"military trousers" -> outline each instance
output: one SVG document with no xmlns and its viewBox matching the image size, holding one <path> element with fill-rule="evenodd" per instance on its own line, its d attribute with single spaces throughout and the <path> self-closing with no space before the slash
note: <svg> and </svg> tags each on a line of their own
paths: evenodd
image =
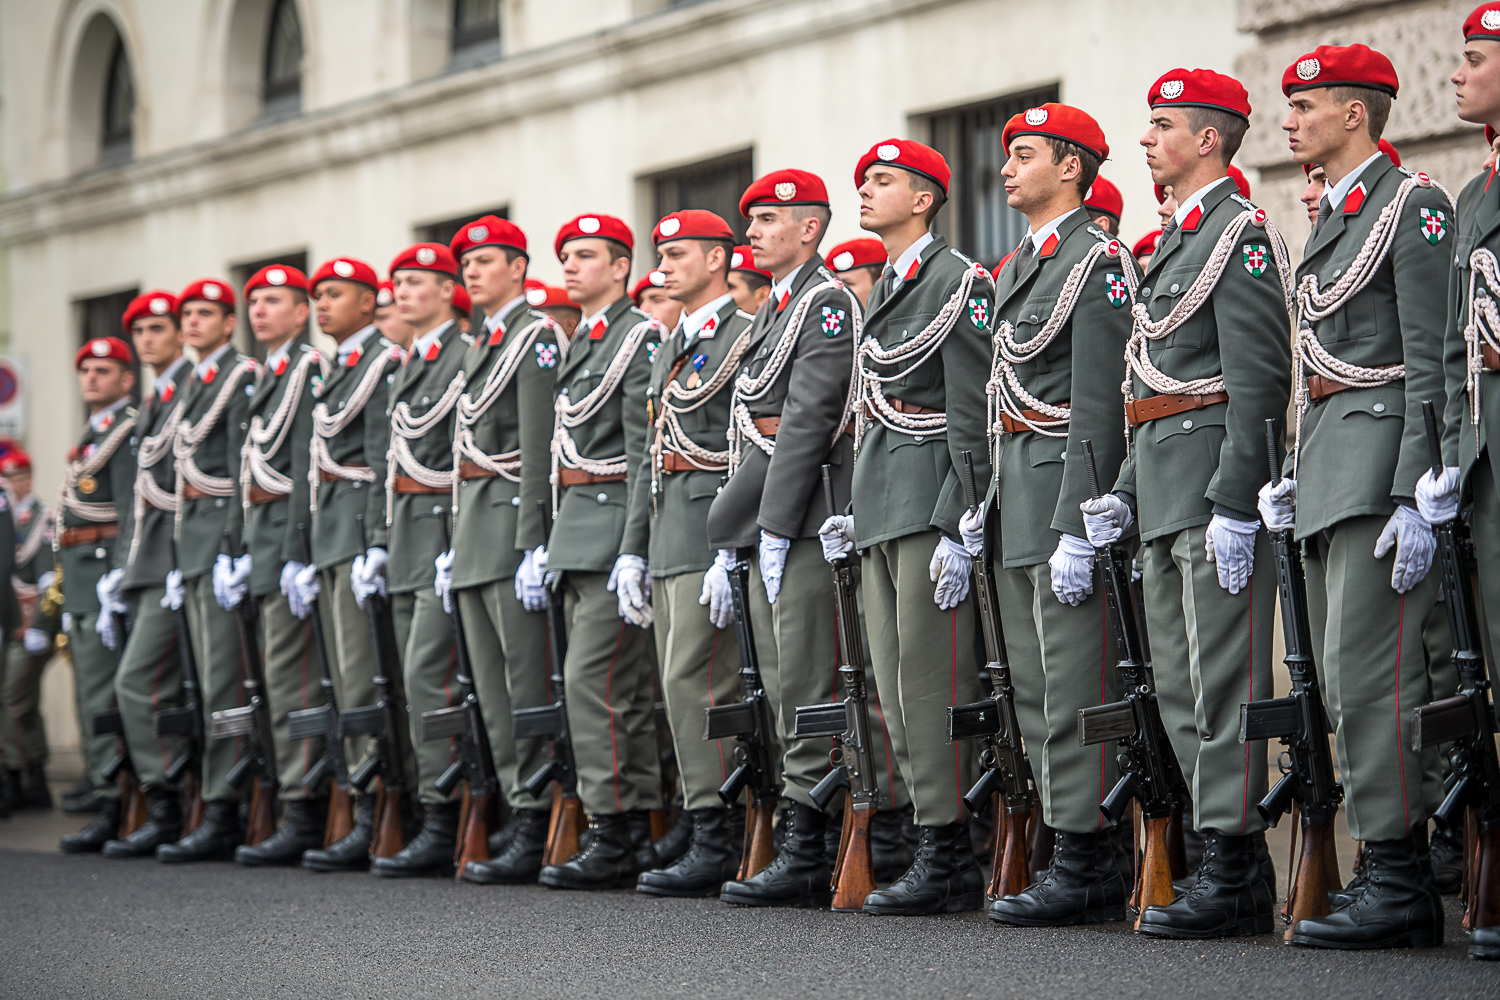
<svg viewBox="0 0 1500 1000">
<path fill-rule="evenodd" d="M 999 607 L 1015 692 L 1016 708 L 1025 746 L 1036 779 L 1044 822 L 1055 829 L 1078 834 L 1104 829 L 1100 804 L 1119 778 L 1114 742 L 1085 747 L 1079 745 L 1077 717 L 1079 710 L 1119 699 L 1116 646 L 1102 583 L 1096 572 L 1093 591 L 1077 608 L 1059 601 L 1052 590 L 1048 563 L 1005 569 L 996 564 L 995 571 Z"/>
<path fill-rule="evenodd" d="M 72 654 L 75 700 L 86 772 L 98 795 L 105 797 L 118 797 L 118 785 L 104 780 L 104 771 L 114 758 L 119 748 L 118 738 L 114 734 L 94 735 L 94 720 L 96 713 L 114 709 L 114 680 L 117 664 L 116 654 L 106 647 L 97 631 L 99 612 L 74 613 L 68 644 Z"/>
<path fill-rule="evenodd" d="M 1390 586 L 1394 552 L 1376 560 L 1373 548 L 1388 519 L 1385 515 L 1351 517 L 1306 539 L 1305 560 L 1310 620 L 1327 710 L 1335 726 L 1337 753 L 1350 835 L 1357 840 L 1400 839 L 1426 820 L 1423 757 L 1411 749 L 1412 710 L 1427 701 L 1429 682 L 1422 632 L 1438 591 L 1440 573 L 1433 569 L 1409 592 L 1400 595 Z"/>
<path fill-rule="evenodd" d="M 549 639 L 545 612 L 527 612 L 516 596 L 513 578 L 457 590 L 479 703 L 489 737 L 499 785 L 512 809 L 550 809 L 550 788 L 533 797 L 521 784 L 547 762 L 549 751 L 548 741 L 536 739 L 516 740 L 513 734 L 513 710 L 549 705 Z"/>
<path fill-rule="evenodd" d="M 708 609 L 698 603 L 705 573 L 691 572 L 652 580 L 652 600 L 656 644 L 661 666 L 661 685 L 680 777 L 685 810 L 723 807 L 716 792 L 736 766 L 734 756 L 736 740 L 702 740 L 705 708 L 741 700 L 740 661 L 735 625 L 720 630 L 710 621 Z"/>
<path fill-rule="evenodd" d="M 564 671 L 569 723 L 577 767 L 579 794 L 588 815 L 661 808 L 660 765 L 655 729 L 654 706 L 657 667 L 653 633 L 621 620 L 616 595 L 606 589 L 608 574 L 569 571 L 558 582 L 568 626 L 568 648 Z"/>
<path fill-rule="evenodd" d="M 397 645 L 402 649 L 402 674 L 411 743 L 413 748 L 419 801 L 426 805 L 441 803 L 451 798 L 438 791 L 435 781 L 455 759 L 456 745 L 452 739 L 423 743 L 421 739 L 421 716 L 423 712 L 454 706 L 459 703 L 455 638 L 452 620 L 434 589 L 428 585 L 415 591 L 391 595 L 390 599 Z"/>
<path fill-rule="evenodd" d="M 44 765 L 49 758 L 46 728 L 40 709 L 41 678 L 52 655 L 51 650 L 35 657 L 27 652 L 22 641 L 6 642 L 3 657 L 4 677 L 0 689 L 0 710 L 3 714 L 3 756 L 5 767 L 16 771 L 32 765 Z"/>
<path fill-rule="evenodd" d="M 128 598 L 133 610 L 131 629 L 115 679 L 115 692 L 133 765 L 140 783 L 149 789 L 165 784 L 165 770 L 184 749 L 184 740 L 181 736 L 158 737 L 155 730 L 155 718 L 158 711 L 183 705 L 182 675 L 174 613 L 160 606 L 165 587 L 148 587 L 132 592 Z"/>
<path fill-rule="evenodd" d="M 977 701 L 980 695 L 975 650 L 975 605 L 972 595 L 947 612 L 936 606 L 929 566 L 941 534 L 933 530 L 876 543 L 864 552 L 861 564 L 861 580 L 871 658 L 894 754 L 914 807 L 916 824 L 927 828 L 968 820 L 961 798 L 977 777 L 976 751 L 972 741 L 947 742 L 948 708 Z"/>
<path fill-rule="evenodd" d="M 1428 681 L 1428 701 L 1440 700 L 1457 692 L 1459 685 L 1458 670 L 1453 658 L 1452 630 L 1447 617 L 1447 605 L 1440 588 L 1440 594 L 1425 622 L 1422 634 L 1426 657 Z M 1440 806 L 1446 795 L 1444 783 L 1451 769 L 1446 747 L 1429 747 L 1422 752 L 1423 785 L 1423 799 L 1425 811 L 1429 816 Z M 1435 556 L 1432 572 L 1436 574 L 1442 572 Z M 1479 596 L 1476 591 L 1475 599 L 1478 604 Z M 1480 621 L 1485 621 L 1481 610 Z"/>
<path fill-rule="evenodd" d="M 260 637 L 279 784 L 278 798 L 282 800 L 304 799 L 311 793 L 302 783 L 303 775 L 322 757 L 325 740 L 321 737 L 293 741 L 289 734 L 289 714 L 294 711 L 323 706 L 325 698 L 321 683 L 322 667 L 315 645 L 312 621 L 299 619 L 292 611 L 288 599 L 278 591 L 258 597 Z"/>
<path fill-rule="evenodd" d="M 184 581 L 185 596 L 184 607 L 187 612 L 195 659 L 199 670 L 205 734 L 211 733 L 212 712 L 239 707 L 243 701 L 240 633 L 235 613 L 226 611 L 218 605 L 213 592 L 211 572 Z M 226 778 L 239 756 L 240 739 L 206 740 L 203 763 L 203 798 L 208 801 L 231 799 L 236 795 Z"/>
<path fill-rule="evenodd" d="M 1255 806 L 1267 792 L 1267 758 L 1263 744 L 1239 742 L 1241 704 L 1273 697 L 1272 652 L 1277 591 L 1276 568 L 1267 531 L 1257 532 L 1252 575 L 1246 588 L 1233 595 L 1219 585 L 1216 565 L 1206 559 L 1206 525 L 1187 528 L 1142 544 L 1144 598 L 1159 709 L 1194 804 L 1194 827 L 1239 836 L 1262 831 L 1266 825 Z"/>
<path fill-rule="evenodd" d="M 329 650 L 335 694 L 340 710 L 375 705 L 379 700 L 374 680 L 376 665 L 368 617 L 356 602 L 350 578 L 352 559 L 320 570 L 318 575 L 320 588 L 319 608 L 323 618 L 325 636 L 332 646 Z M 346 739 L 345 753 L 349 770 L 353 772 L 361 766 L 373 751 L 374 737 L 357 736 Z"/>
</svg>

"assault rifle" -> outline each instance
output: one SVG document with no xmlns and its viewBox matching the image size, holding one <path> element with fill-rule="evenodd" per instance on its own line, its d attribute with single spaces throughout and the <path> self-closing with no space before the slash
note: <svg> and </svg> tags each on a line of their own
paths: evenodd
<svg viewBox="0 0 1500 1000">
<path fill-rule="evenodd" d="M 992 695 L 986 700 L 949 708 L 949 742 L 977 737 L 984 747 L 979 759 L 986 771 L 962 799 L 974 816 L 982 815 L 995 795 L 1000 795 L 1004 809 L 996 817 L 1001 826 L 995 832 L 992 881 L 987 892 L 992 899 L 1021 892 L 1031 883 L 1025 830 L 1037 802 L 1033 774 L 1023 743 L 1014 700 L 1014 691 L 999 615 L 998 599 L 992 567 L 982 555 L 973 560 L 973 588 L 978 609 Z M 960 452 L 963 469 L 962 482 L 969 511 L 978 511 L 980 504 L 971 451 Z"/>
<path fill-rule="evenodd" d="M 402 708 L 404 700 L 392 679 L 401 675 L 388 598 L 380 593 L 370 593 L 364 602 L 375 666 L 372 682 L 378 694 L 377 705 L 354 707 L 344 710 L 340 717 L 340 732 L 343 737 L 368 736 L 374 740 L 370 755 L 349 777 L 351 786 L 366 795 L 378 782 L 375 826 L 370 852 L 372 858 L 393 856 L 404 847 L 405 777 L 403 738 L 406 726 Z M 356 518 L 362 552 L 369 549 L 364 517 L 361 513 Z"/>
<path fill-rule="evenodd" d="M 308 739 L 323 737 L 325 742 L 324 755 L 303 774 L 302 783 L 309 793 L 315 793 L 325 780 L 332 779 L 323 846 L 328 847 L 347 836 L 353 830 L 353 809 L 344 737 L 340 725 L 340 715 L 319 598 L 315 596 L 310 603 L 310 619 L 322 670 L 320 679 L 324 700 L 323 706 L 290 712 L 288 719 L 290 739 Z M 307 525 L 299 522 L 297 529 L 306 564 L 312 566 L 312 550 Z"/>
<path fill-rule="evenodd" d="M 851 554 L 831 564 L 837 601 L 839 673 L 844 682 L 845 700 L 828 704 L 796 707 L 793 739 L 834 737 L 839 744 L 832 754 L 833 769 L 809 793 L 814 804 L 825 813 L 839 791 L 845 794 L 841 839 L 831 881 L 833 891 L 832 910 L 846 912 L 861 910 L 866 897 L 875 890 L 870 827 L 881 800 L 872 746 L 864 663 L 864 650 L 857 599 L 856 561 Z M 831 517 L 835 511 L 829 464 L 822 467 L 824 497 Z"/>
<path fill-rule="evenodd" d="M 567 633 L 565 616 L 560 600 L 545 589 L 550 679 L 554 700 L 551 705 L 514 710 L 514 739 L 548 739 L 551 743 L 551 758 L 524 782 L 523 786 L 533 797 L 539 797 L 548 784 L 553 784 L 552 803 L 547 846 L 542 860 L 545 865 L 561 865 L 577 853 L 585 819 L 577 788 L 577 773 L 566 704 L 564 668 L 567 651 Z M 538 506 L 544 525 L 548 520 L 546 502 L 538 500 Z"/>
<path fill-rule="evenodd" d="M 1283 776 L 1256 806 L 1263 819 L 1274 828 L 1287 810 L 1295 808 L 1302 840 L 1298 863 L 1289 883 L 1282 914 L 1288 925 L 1284 937 L 1289 940 L 1297 920 L 1318 918 L 1329 913 L 1328 893 L 1341 888 L 1333 827 L 1343 791 L 1335 777 L 1328 722 L 1312 653 L 1312 639 L 1302 555 L 1290 529 L 1270 532 L 1276 565 L 1286 663 L 1293 691 L 1288 697 L 1241 704 L 1240 743 L 1278 738 L 1285 748 L 1279 763 Z M 1273 486 L 1281 482 L 1275 419 L 1265 420 L 1270 475 Z"/>
<path fill-rule="evenodd" d="M 244 753 L 227 775 L 228 784 L 239 792 L 248 780 L 252 787 L 249 814 L 244 842 L 252 846 L 268 838 L 276 828 L 275 808 L 279 783 L 275 759 L 271 717 L 258 641 L 254 603 L 247 591 L 233 611 L 240 644 L 242 685 L 249 703 L 242 707 L 212 712 L 209 738 L 217 740 L 244 736 Z M 230 533 L 226 529 L 222 538 L 221 553 L 230 555 Z"/>
<path fill-rule="evenodd" d="M 705 741 L 734 737 L 740 741 L 734 753 L 738 765 L 717 792 L 727 808 L 735 808 L 747 788 L 753 798 L 748 806 L 741 864 L 736 880 L 749 879 L 772 861 L 775 851 L 773 836 L 774 814 L 779 796 L 773 757 L 774 729 L 759 666 L 748 601 L 749 565 L 742 553 L 737 555 L 735 566 L 728 573 L 740 658 L 743 699 L 739 702 L 705 708 Z"/>
<path fill-rule="evenodd" d="M 175 784 L 181 781 L 182 797 L 187 806 L 183 833 L 190 833 L 200 825 L 206 808 L 202 795 L 201 780 L 204 745 L 203 704 L 197 663 L 192 643 L 188 614 L 185 603 L 173 609 L 178 654 L 182 677 L 183 703 L 182 707 L 159 710 L 155 715 L 155 732 L 158 737 L 182 736 L 184 744 L 183 752 L 168 765 L 165 772 L 166 782 Z M 176 541 L 172 545 L 172 569 L 177 570 Z"/>
<path fill-rule="evenodd" d="M 147 817 L 147 802 L 139 784 L 125 737 L 122 714 L 117 707 L 95 713 L 92 722 L 93 735 L 117 735 L 117 752 L 101 773 L 105 781 L 117 783 L 121 808 L 118 838 L 123 839 L 145 824 Z M 116 616 L 116 634 L 122 638 L 120 649 L 124 648 L 124 632 L 118 631 L 123 625 L 123 616 Z"/>
<path fill-rule="evenodd" d="M 1500 766 L 1495 741 L 1497 722 L 1480 640 L 1472 581 L 1474 550 L 1467 526 L 1457 517 L 1435 526 L 1447 612 L 1454 643 L 1453 659 L 1460 675 L 1459 693 L 1413 710 L 1414 751 L 1453 742 L 1450 758 L 1453 768 L 1449 791 L 1432 818 L 1442 829 L 1465 835 L 1465 927 L 1470 930 L 1500 925 Z M 1433 476 L 1441 476 L 1443 465 L 1434 408 L 1430 400 L 1422 403 Z"/>
<path fill-rule="evenodd" d="M 1097 549 L 1096 565 L 1101 570 L 1109 615 L 1114 625 L 1119 657 L 1117 667 L 1125 694 L 1120 702 L 1079 710 L 1078 718 L 1080 746 L 1094 745 L 1113 740 L 1119 742 L 1122 777 L 1101 804 L 1101 810 L 1112 829 L 1128 816 L 1131 800 L 1138 802 L 1145 825 L 1145 856 L 1137 872 L 1133 904 L 1137 911 L 1136 928 L 1146 907 L 1169 905 L 1175 897 L 1173 879 L 1187 876 L 1185 858 L 1171 848 L 1168 830 L 1178 801 L 1187 794 L 1185 782 L 1159 712 L 1155 691 L 1146 667 L 1143 645 L 1131 593 L 1131 560 L 1122 545 L 1115 543 Z M 1081 442 L 1091 499 L 1101 496 L 1091 441 Z"/>
</svg>

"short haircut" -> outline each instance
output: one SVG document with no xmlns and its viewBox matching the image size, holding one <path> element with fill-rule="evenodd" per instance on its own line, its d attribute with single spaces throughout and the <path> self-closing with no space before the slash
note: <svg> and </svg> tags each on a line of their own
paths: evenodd
<svg viewBox="0 0 1500 1000">
<path fill-rule="evenodd" d="M 1096 221 L 1102 219 L 1104 220 L 1101 226 L 1108 235 L 1119 236 L 1119 219 L 1111 213 L 1105 212 L 1096 208 L 1091 208 L 1086 210 L 1090 218 Z"/>
<path fill-rule="evenodd" d="M 1393 98 L 1382 90 L 1353 86 L 1337 86 L 1328 88 L 1330 96 L 1337 102 L 1344 103 L 1358 101 L 1365 105 L 1368 131 L 1371 141 L 1378 142 L 1382 136 L 1389 119 Z"/>
<path fill-rule="evenodd" d="M 1184 109 L 1188 126 L 1195 135 L 1210 127 L 1216 130 L 1220 138 L 1219 149 L 1224 166 L 1228 166 L 1238 151 L 1248 130 L 1249 124 L 1248 120 L 1232 113 L 1214 108 L 1186 107 Z"/>
<path fill-rule="evenodd" d="M 818 205 L 791 205 L 792 218 L 799 221 L 809 218 L 817 218 L 819 222 L 818 238 L 817 243 L 821 243 L 831 221 L 831 210 L 828 206 Z"/>
<path fill-rule="evenodd" d="M 1089 189 L 1097 178 L 1102 161 L 1098 155 L 1082 146 L 1069 141 L 1050 137 L 1045 137 L 1052 149 L 1054 165 L 1061 164 L 1070 156 L 1077 156 L 1080 161 L 1080 172 L 1076 180 L 1080 197 L 1085 199 Z"/>
<path fill-rule="evenodd" d="M 749 289 L 753 291 L 757 290 L 763 287 L 769 287 L 771 283 L 771 279 L 762 274 L 746 270 L 736 270 L 731 272 L 739 275 Z"/>
<path fill-rule="evenodd" d="M 933 203 L 924 215 L 924 223 L 930 228 L 939 212 L 947 201 L 947 195 L 942 186 L 928 176 L 907 170 L 906 172 L 911 190 L 916 193 L 928 192 L 933 196 Z"/>
<path fill-rule="evenodd" d="M 726 277 L 729 271 L 734 248 L 734 244 L 730 241 L 718 240 L 700 240 L 705 258 L 705 260 L 714 247 L 721 248 L 724 252 L 724 268 L 723 272 Z"/>
<path fill-rule="evenodd" d="M 609 254 L 609 260 L 611 264 L 623 258 L 629 261 L 634 259 L 632 250 L 623 243 L 608 237 L 602 237 Z"/>
</svg>

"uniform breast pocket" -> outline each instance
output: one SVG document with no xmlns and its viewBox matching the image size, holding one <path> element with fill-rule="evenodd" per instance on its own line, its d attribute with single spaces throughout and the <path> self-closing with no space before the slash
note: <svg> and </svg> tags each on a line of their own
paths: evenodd
<svg viewBox="0 0 1500 1000">
<path fill-rule="evenodd" d="M 1377 309 L 1376 289 L 1373 285 L 1356 294 L 1341 308 L 1316 327 L 1318 338 L 1325 343 L 1347 342 L 1375 336 L 1381 331 Z M 1335 258 L 1319 275 L 1320 287 L 1325 293 L 1346 273 L 1354 259 L 1352 256 Z"/>
<path fill-rule="evenodd" d="M 1067 449 L 1067 440 L 1063 438 L 1056 438 L 1035 434 L 1028 445 L 1027 457 L 1031 467 L 1036 468 L 1050 464 L 1065 464 Z"/>
<path fill-rule="evenodd" d="M 1344 397 L 1341 417 L 1345 420 L 1367 420 L 1384 421 L 1395 419 L 1402 423 L 1405 415 L 1405 396 L 1402 390 L 1404 383 L 1397 382 L 1381 390 L 1339 394 Z"/>
<path fill-rule="evenodd" d="M 1197 273 L 1194 269 L 1169 269 L 1155 277 L 1147 298 L 1150 313 L 1153 319 L 1159 320 L 1169 314 L 1187 291 Z M 1203 347 L 1205 323 L 1196 314 L 1165 339 L 1163 346 L 1196 349 Z"/>
</svg>

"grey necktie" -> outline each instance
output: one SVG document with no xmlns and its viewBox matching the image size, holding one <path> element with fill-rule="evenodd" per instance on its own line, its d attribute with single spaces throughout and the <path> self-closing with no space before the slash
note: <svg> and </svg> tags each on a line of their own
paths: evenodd
<svg viewBox="0 0 1500 1000">
<path fill-rule="evenodd" d="M 1325 194 L 1320 200 L 1318 214 L 1314 229 L 1314 235 L 1318 234 L 1331 215 L 1331 202 Z"/>
<path fill-rule="evenodd" d="M 1179 228 L 1178 223 L 1175 216 L 1169 218 L 1163 225 L 1161 241 L 1163 241 Z"/>
<path fill-rule="evenodd" d="M 1028 235 L 1022 240 L 1015 254 L 1015 261 L 1017 273 L 1024 268 L 1035 255 L 1035 244 L 1032 236 Z"/>
<path fill-rule="evenodd" d="M 881 280 L 882 301 L 889 299 L 893 293 L 895 277 L 895 271 L 893 265 L 887 264 L 882 273 Z"/>
</svg>

